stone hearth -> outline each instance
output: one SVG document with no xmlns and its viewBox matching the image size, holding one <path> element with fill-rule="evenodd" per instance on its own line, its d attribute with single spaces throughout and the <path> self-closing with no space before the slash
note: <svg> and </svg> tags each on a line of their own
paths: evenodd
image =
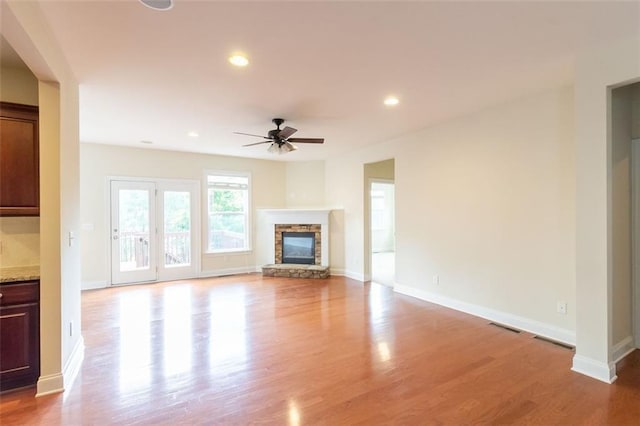
<svg viewBox="0 0 640 426">
<path fill-rule="evenodd" d="M 262 276 L 269 277 L 305 278 L 324 279 L 329 277 L 329 267 L 320 265 L 310 265 L 288 264 L 270 264 L 262 267 Z"/>
</svg>

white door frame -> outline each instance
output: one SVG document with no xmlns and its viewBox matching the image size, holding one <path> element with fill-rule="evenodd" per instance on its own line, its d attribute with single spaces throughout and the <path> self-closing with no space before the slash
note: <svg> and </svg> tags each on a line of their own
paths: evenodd
<svg viewBox="0 0 640 426">
<path fill-rule="evenodd" d="M 633 139 L 631 142 L 631 176 L 632 186 L 631 190 L 632 194 L 631 212 L 632 224 L 632 320 L 632 327 L 635 347 L 640 349 L 640 219 L 640 139 Z"/>
<path fill-rule="evenodd" d="M 201 225 L 200 197 L 201 193 L 200 188 L 200 181 L 193 179 L 175 179 L 125 176 L 107 176 L 105 184 L 107 189 L 106 192 L 107 200 L 106 205 L 110 207 L 105 209 L 107 232 L 106 247 L 109 276 L 108 286 L 114 285 L 112 275 L 111 226 L 111 182 L 116 181 L 141 182 L 152 182 L 156 184 L 156 189 L 169 189 L 175 185 L 183 187 L 192 187 L 194 192 L 191 202 L 192 222 L 192 242 L 191 242 L 193 270 L 193 276 L 181 276 L 180 279 L 193 278 L 200 276 L 201 260 L 201 233 L 200 229 Z M 161 209 L 156 209 L 156 216 L 161 215 Z M 161 280 L 177 279 L 178 278 L 162 277 Z M 159 253 L 155 257 L 159 259 Z M 157 280 L 149 282 L 157 282 Z"/>
</svg>

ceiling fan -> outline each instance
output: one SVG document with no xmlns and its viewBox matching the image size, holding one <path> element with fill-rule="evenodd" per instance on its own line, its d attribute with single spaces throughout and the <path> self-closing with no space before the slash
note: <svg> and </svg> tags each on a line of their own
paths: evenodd
<svg viewBox="0 0 640 426">
<path fill-rule="evenodd" d="M 272 144 L 268 147 L 268 152 L 282 154 L 299 149 L 292 143 L 311 143 L 320 144 L 324 143 L 324 138 L 290 138 L 298 130 L 287 126 L 283 129 L 279 129 L 285 120 L 281 118 L 275 118 L 271 121 L 277 126 L 277 128 L 269 131 L 267 136 L 263 136 L 238 132 L 234 132 L 234 134 L 244 135 L 263 138 L 267 140 L 259 142 L 243 145 L 245 147 L 268 143 Z"/>
</svg>

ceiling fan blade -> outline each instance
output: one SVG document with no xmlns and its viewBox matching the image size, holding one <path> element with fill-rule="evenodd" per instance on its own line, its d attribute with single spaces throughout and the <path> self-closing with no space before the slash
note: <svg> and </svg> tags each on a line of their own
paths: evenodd
<svg viewBox="0 0 640 426">
<path fill-rule="evenodd" d="M 269 141 L 265 141 L 259 142 L 249 144 L 241 145 L 244 147 L 252 146 L 262 144 L 268 143 L 272 143 L 272 142 L 270 139 Z"/>
<path fill-rule="evenodd" d="M 233 132 L 234 134 L 250 136 L 263 138 L 266 139 L 271 139 L 271 138 L 264 136 L 252 134 L 245 133 L 239 132 Z"/>
<path fill-rule="evenodd" d="M 299 143 L 311 143 L 320 144 L 324 143 L 324 138 L 291 138 L 287 139 L 288 142 Z"/>
<path fill-rule="evenodd" d="M 286 139 L 290 136 L 297 132 L 297 129 L 293 128 L 287 126 L 278 133 L 278 137 L 282 139 Z"/>
</svg>

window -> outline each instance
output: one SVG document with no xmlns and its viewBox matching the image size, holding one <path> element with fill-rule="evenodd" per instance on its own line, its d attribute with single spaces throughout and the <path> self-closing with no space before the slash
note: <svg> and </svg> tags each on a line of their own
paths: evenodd
<svg viewBox="0 0 640 426">
<path fill-rule="evenodd" d="M 387 211 L 385 203 L 385 192 L 382 190 L 377 190 L 371 189 L 371 228 L 375 230 L 380 230 L 385 229 L 385 225 L 387 220 Z"/>
<path fill-rule="evenodd" d="M 212 172 L 207 174 L 207 205 L 208 211 L 207 252 L 217 252 L 240 251 L 249 249 L 249 191 L 250 177 L 248 173 L 220 173 Z"/>
</svg>

